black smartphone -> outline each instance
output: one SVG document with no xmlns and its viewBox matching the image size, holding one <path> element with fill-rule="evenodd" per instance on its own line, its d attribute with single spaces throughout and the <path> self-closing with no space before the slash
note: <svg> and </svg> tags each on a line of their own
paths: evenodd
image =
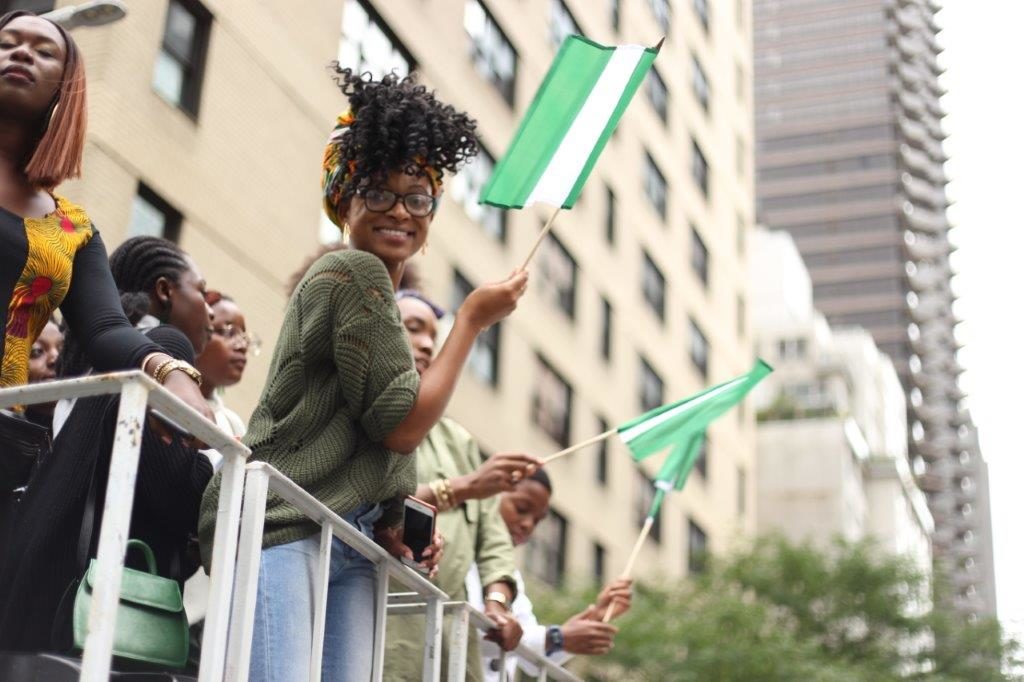
<svg viewBox="0 0 1024 682">
<path fill-rule="evenodd" d="M 431 543 L 433 538 L 437 511 L 434 506 L 409 495 L 405 500 L 404 506 L 403 543 L 412 550 L 414 557 L 413 561 L 403 557 L 403 563 L 422 572 L 422 568 L 417 564 L 423 560 L 423 553 Z"/>
</svg>

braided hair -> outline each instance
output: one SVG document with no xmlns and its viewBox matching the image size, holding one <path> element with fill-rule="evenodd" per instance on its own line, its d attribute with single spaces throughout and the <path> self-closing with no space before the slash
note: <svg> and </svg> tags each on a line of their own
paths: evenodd
<svg viewBox="0 0 1024 682">
<path fill-rule="evenodd" d="M 445 172 L 453 173 L 479 152 L 475 119 L 436 99 L 434 92 L 417 83 L 415 74 L 402 78 L 392 73 L 375 80 L 368 74 L 358 74 L 334 61 L 335 81 L 349 102 L 350 110 L 339 119 L 339 126 L 331 138 L 325 157 L 324 195 L 332 209 L 351 199 L 356 190 L 384 179 L 390 171 L 401 170 L 414 175 L 428 175 L 439 186 Z"/>
<path fill-rule="evenodd" d="M 178 284 L 183 273 L 191 267 L 184 251 L 174 243 L 162 238 L 147 236 L 129 238 L 112 253 L 109 260 L 111 272 L 118 290 L 125 314 L 132 325 L 136 325 L 149 311 L 151 304 L 151 294 L 161 276 L 174 284 Z M 65 343 L 58 369 L 58 377 L 69 377 L 83 374 L 90 366 L 81 344 L 70 329 L 65 329 Z"/>
</svg>

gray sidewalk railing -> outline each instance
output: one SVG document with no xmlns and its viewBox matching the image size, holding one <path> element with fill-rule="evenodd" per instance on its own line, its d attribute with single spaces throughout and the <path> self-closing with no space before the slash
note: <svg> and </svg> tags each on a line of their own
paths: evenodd
<svg viewBox="0 0 1024 682">
<path fill-rule="evenodd" d="M 319 563 L 314 587 L 315 607 L 310 667 L 312 680 L 319 680 L 326 615 L 327 583 L 333 537 L 337 537 L 375 564 L 377 571 L 373 665 L 373 682 L 382 681 L 386 614 L 426 613 L 423 679 L 435 682 L 441 679 L 441 650 L 444 611 L 453 612 L 448 681 L 461 682 L 465 676 L 470 626 L 486 630 L 494 625 L 492 621 L 465 602 L 450 602 L 447 594 L 395 558 L 270 465 L 260 462 L 245 464 L 251 452 L 234 437 L 216 426 L 139 370 L 0 389 L 0 408 L 119 393 L 120 398 L 97 553 L 97 571 L 79 680 L 90 682 L 106 682 L 110 676 L 116 619 L 146 412 L 150 408 L 223 455 L 222 478 L 211 557 L 210 584 L 199 671 L 200 682 L 239 681 L 247 680 L 266 503 L 269 490 L 283 497 L 321 527 Z M 577 676 L 546 660 L 543 655 L 520 644 L 515 653 L 540 669 L 540 679 L 579 681 Z M 392 577 L 412 592 L 389 595 L 389 582 Z"/>
<path fill-rule="evenodd" d="M 115 625 L 141 445 L 147 407 L 155 409 L 185 431 L 197 437 L 223 455 L 223 483 L 219 499 L 210 578 L 210 595 L 204 633 L 199 679 L 208 682 L 219 680 L 224 666 L 243 483 L 248 449 L 139 370 L 36 384 L 0 390 L 0 408 L 119 393 L 120 398 L 97 553 L 97 570 L 85 644 L 80 679 L 89 682 L 106 682 L 110 676 Z"/>
</svg>

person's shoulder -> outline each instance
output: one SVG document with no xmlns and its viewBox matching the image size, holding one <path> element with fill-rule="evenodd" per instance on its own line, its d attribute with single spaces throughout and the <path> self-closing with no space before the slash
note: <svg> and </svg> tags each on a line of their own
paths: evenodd
<svg viewBox="0 0 1024 682">
<path fill-rule="evenodd" d="M 81 206 L 60 195 L 54 194 L 53 196 L 56 206 L 58 215 L 70 221 L 73 227 L 72 231 L 83 233 L 84 236 L 91 237 L 96 233 L 96 229 L 91 219 L 85 209 Z"/>
<path fill-rule="evenodd" d="M 195 354 L 191 343 L 182 331 L 172 325 L 162 324 L 149 330 L 144 334 L 147 338 L 163 348 L 172 358 L 183 360 L 191 364 L 195 364 Z"/>
<path fill-rule="evenodd" d="M 463 447 L 469 446 L 475 442 L 473 435 L 464 427 L 456 421 L 448 417 L 442 417 L 433 427 L 436 433 L 441 436 L 450 443 Z"/>
<path fill-rule="evenodd" d="M 327 280 L 337 285 L 354 287 L 363 292 L 367 290 L 376 290 L 380 297 L 393 298 L 391 279 L 383 262 L 376 256 L 369 252 L 351 249 L 328 252 L 320 257 L 310 268 L 300 284 L 300 288 L 314 280 Z"/>
</svg>

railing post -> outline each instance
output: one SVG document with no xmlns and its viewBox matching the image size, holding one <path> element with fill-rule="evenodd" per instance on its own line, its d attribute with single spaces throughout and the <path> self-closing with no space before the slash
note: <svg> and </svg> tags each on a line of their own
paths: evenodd
<svg viewBox="0 0 1024 682">
<path fill-rule="evenodd" d="M 220 682 L 224 676 L 235 569 L 235 563 L 244 484 L 246 462 L 241 456 L 225 453 L 215 531 L 212 548 L 210 582 L 207 614 L 204 625 L 199 674 L 199 682 Z"/>
<path fill-rule="evenodd" d="M 502 650 L 498 660 L 499 669 L 498 670 L 498 682 L 511 682 L 508 678 L 506 667 L 506 663 L 508 654 L 506 651 Z"/>
<path fill-rule="evenodd" d="M 389 590 L 389 576 L 388 565 L 384 562 L 376 564 L 376 586 L 373 655 L 372 672 L 371 681 L 377 682 L 383 681 L 388 594 Z"/>
<path fill-rule="evenodd" d="M 326 521 L 321 527 L 321 533 L 318 564 L 313 587 L 313 620 L 312 641 L 310 665 L 310 682 L 318 682 L 321 678 L 321 673 L 326 622 L 327 601 L 328 595 L 333 535 L 331 523 Z"/>
<path fill-rule="evenodd" d="M 426 612 L 425 642 L 423 660 L 423 678 L 425 682 L 439 682 L 440 678 L 442 633 L 443 625 L 443 601 L 435 596 L 427 599 Z"/>
<path fill-rule="evenodd" d="M 269 481 L 269 475 L 259 467 L 246 467 L 244 502 L 237 566 L 235 578 L 235 590 L 228 644 L 228 655 L 224 678 L 227 682 L 247 680 L 248 676 L 256 605 L 266 503 Z"/>
<path fill-rule="evenodd" d="M 463 682 L 466 677 L 468 662 L 469 613 L 467 604 L 463 603 L 455 609 L 451 615 L 450 634 L 448 653 L 448 682 Z M 475 665 L 479 666 L 478 660 Z"/>
<path fill-rule="evenodd" d="M 89 682 L 105 682 L 109 679 L 118 604 L 141 444 L 142 440 L 148 389 L 138 380 L 129 380 L 122 386 L 112 451 L 97 553 L 97 569 L 90 610 L 80 679 Z"/>
</svg>

